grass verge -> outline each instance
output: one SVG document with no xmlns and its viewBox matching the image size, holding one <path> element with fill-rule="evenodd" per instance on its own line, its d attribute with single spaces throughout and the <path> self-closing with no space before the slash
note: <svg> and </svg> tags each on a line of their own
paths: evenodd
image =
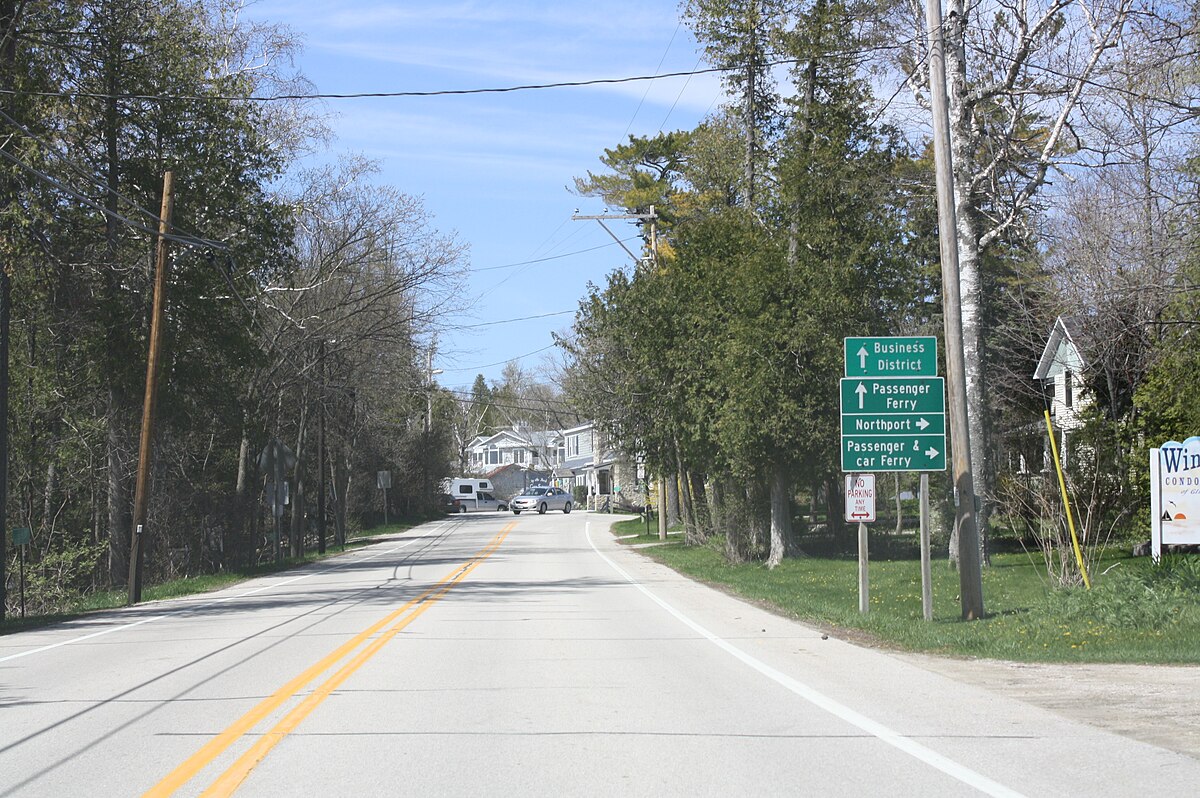
<svg viewBox="0 0 1200 798">
<path fill-rule="evenodd" d="M 142 594 L 144 601 L 162 600 L 215 591 L 256 577 L 289 570 L 302 565 L 341 555 L 346 551 L 366 545 L 378 536 L 403 532 L 417 524 L 400 522 L 351 534 L 343 549 L 330 545 L 324 555 L 311 551 L 300 557 L 286 557 L 280 563 L 270 562 L 248 567 L 227 570 L 219 573 L 184 577 L 145 587 Z M 71 619 L 90 612 L 127 606 L 128 594 L 125 588 L 92 592 L 72 600 L 59 612 L 21 617 L 11 615 L 0 623 L 0 635 L 36 628 Z M 16 599 L 14 590 L 8 598 Z"/>
<path fill-rule="evenodd" d="M 687 547 L 677 540 L 646 548 L 643 553 L 686 575 L 767 606 L 784 615 L 837 630 L 848 630 L 872 643 L 914 651 L 1036 662 L 1100 662 L 1200 664 L 1200 558 L 1165 558 L 1162 566 L 1112 551 L 1094 571 L 1094 589 L 1051 589 L 1040 556 L 1024 554 L 998 554 L 982 575 L 987 618 L 970 622 L 961 620 L 958 573 L 943 560 L 935 560 L 932 567 L 933 621 L 922 619 L 920 567 L 917 560 L 873 560 L 870 564 L 869 613 L 858 613 L 857 559 L 807 557 L 786 560 L 773 571 L 758 563 L 729 565 L 717 546 Z M 656 534 L 646 536 L 641 519 L 614 524 L 613 535 L 639 534 L 623 543 L 658 542 Z"/>
</svg>

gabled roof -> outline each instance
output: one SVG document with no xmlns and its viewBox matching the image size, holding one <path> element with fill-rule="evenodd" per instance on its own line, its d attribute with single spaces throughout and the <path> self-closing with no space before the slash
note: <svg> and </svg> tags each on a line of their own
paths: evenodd
<svg viewBox="0 0 1200 798">
<path fill-rule="evenodd" d="M 1055 323 L 1040 359 L 1033 375 L 1034 379 L 1043 380 L 1050 378 L 1050 370 L 1056 364 L 1061 345 L 1065 342 L 1074 350 L 1081 364 L 1085 361 L 1079 344 L 1082 339 L 1082 329 L 1077 317 L 1059 316 Z"/>
<path fill-rule="evenodd" d="M 532 447 L 532 443 L 527 439 L 513 431 L 505 429 L 498 432 L 489 437 L 483 438 L 482 436 L 473 442 L 471 448 L 493 444 L 505 439 L 510 440 L 518 444 Z"/>
</svg>

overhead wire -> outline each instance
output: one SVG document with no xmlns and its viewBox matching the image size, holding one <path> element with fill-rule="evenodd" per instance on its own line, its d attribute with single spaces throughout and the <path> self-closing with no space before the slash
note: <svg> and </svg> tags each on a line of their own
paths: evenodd
<svg viewBox="0 0 1200 798">
<path fill-rule="evenodd" d="M 64 163 L 67 169 L 87 181 L 95 187 L 129 206 L 157 224 L 160 219 L 159 214 L 144 208 L 131 199 L 105 184 L 102 180 L 76 164 L 67 156 L 60 152 L 50 143 L 4 111 L 0 108 L 0 118 L 41 144 Z M 136 229 L 159 235 L 159 229 L 145 226 L 121 214 L 98 205 L 80 191 L 28 164 L 0 147 L 0 155 L 27 171 L 38 179 L 51 185 L 105 215 Z M 187 233 L 172 223 L 172 232 L 163 235 L 169 240 L 185 245 L 223 250 L 229 246 L 222 242 Z"/>
<path fill-rule="evenodd" d="M 506 364 L 512 361 L 520 360 L 540 353 L 556 347 L 556 342 L 528 353 L 492 363 L 469 367 L 461 368 L 452 368 L 442 369 L 447 373 L 457 373 L 471 371 L 476 371 L 483 369 Z"/>
<path fill-rule="evenodd" d="M 287 93 L 268 95 L 236 95 L 146 94 L 63 91 L 34 91 L 15 89 L 0 89 L 0 95 L 85 98 L 111 100 L 132 100 L 146 102 L 170 101 L 271 102 L 285 101 L 437 97 L 450 96 L 464 96 L 611 85 L 739 71 L 744 65 L 731 65 L 656 74 L 617 77 L 481 88 L 331 93 Z M 841 57 L 863 55 L 870 52 L 894 50 L 905 46 L 926 34 L 922 33 L 906 42 L 822 53 L 818 57 Z M 761 64 L 765 68 L 801 63 L 810 58 L 773 57 Z"/>
<path fill-rule="evenodd" d="M 536 264 L 594 251 L 617 245 L 617 242 L 610 242 L 592 247 L 567 253 L 500 265 L 467 269 L 471 273 L 479 273 Z M 638 235 L 621 240 L 622 244 L 638 239 Z"/>
<path fill-rule="evenodd" d="M 624 132 L 621 137 L 622 143 L 629 133 L 652 87 L 653 81 L 650 81 L 647 86 Z M 683 23 L 682 17 L 678 22 L 676 27 L 660 60 L 655 69 L 656 76 L 663 65 L 668 54 Z M 690 80 L 690 75 L 686 83 L 684 88 Z"/>
<path fill-rule="evenodd" d="M 541 319 L 571 314 L 575 312 L 574 309 L 561 311 L 527 316 L 516 318 L 493 321 L 467 325 L 454 325 L 441 329 L 458 330 L 466 330 L 530 320 Z"/>
</svg>

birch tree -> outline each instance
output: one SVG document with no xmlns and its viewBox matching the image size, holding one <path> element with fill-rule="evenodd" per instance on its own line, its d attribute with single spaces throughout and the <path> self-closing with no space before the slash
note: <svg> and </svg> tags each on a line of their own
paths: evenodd
<svg viewBox="0 0 1200 798">
<path fill-rule="evenodd" d="M 978 522 L 986 535 L 995 474 L 987 411 L 989 355 L 985 318 L 984 252 L 1003 238 L 1025 236 L 1039 207 L 1039 195 L 1054 175 L 1064 173 L 1081 144 L 1077 127 L 1083 101 L 1094 88 L 1133 12 L 1135 0 L 1041 0 L 1037 2 L 950 0 L 943 23 L 949 95 L 950 130 L 959 259 L 971 459 L 984 503 Z M 924 35 L 919 34 L 902 62 L 908 69 L 908 80 L 922 102 L 928 81 Z M 911 3 L 908 7 L 914 20 L 923 19 L 923 4 Z"/>
</svg>

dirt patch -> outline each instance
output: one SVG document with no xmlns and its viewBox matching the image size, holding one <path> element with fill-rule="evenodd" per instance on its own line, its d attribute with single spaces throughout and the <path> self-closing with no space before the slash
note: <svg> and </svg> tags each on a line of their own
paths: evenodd
<svg viewBox="0 0 1200 798">
<path fill-rule="evenodd" d="M 994 690 L 1077 721 L 1160 747 L 1200 759 L 1200 667 L 1110 664 L 1051 664 L 944 658 L 918 654 L 898 654 L 921 667 L 958 680 Z"/>
</svg>

